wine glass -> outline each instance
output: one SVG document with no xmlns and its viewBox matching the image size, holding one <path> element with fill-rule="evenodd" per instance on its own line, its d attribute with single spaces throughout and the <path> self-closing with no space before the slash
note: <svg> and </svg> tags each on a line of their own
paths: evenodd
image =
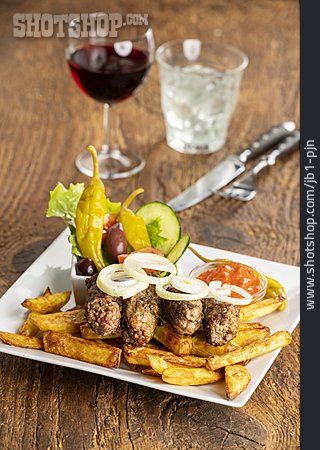
<svg viewBox="0 0 320 450">
<path fill-rule="evenodd" d="M 89 14 L 92 25 L 87 37 L 83 37 L 83 33 L 75 37 L 74 29 L 79 23 L 80 18 L 74 18 L 69 24 L 66 56 L 73 78 L 80 89 L 92 98 L 103 103 L 104 107 L 103 128 L 103 140 L 100 152 L 98 154 L 100 178 L 111 179 L 124 178 L 137 173 L 143 169 L 145 162 L 142 158 L 136 155 L 125 154 L 119 149 L 117 139 L 118 125 L 115 104 L 131 96 L 144 81 L 152 64 L 154 57 L 154 39 L 151 27 L 146 25 L 126 25 L 117 29 L 117 37 L 101 37 L 101 19 L 108 14 L 100 13 Z M 75 163 L 77 168 L 86 175 L 92 176 L 92 165 L 91 156 L 87 151 L 77 156 Z"/>
</svg>

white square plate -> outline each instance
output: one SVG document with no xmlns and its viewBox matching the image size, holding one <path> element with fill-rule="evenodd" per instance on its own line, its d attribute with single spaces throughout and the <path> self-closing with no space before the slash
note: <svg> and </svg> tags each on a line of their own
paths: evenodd
<svg viewBox="0 0 320 450">
<path fill-rule="evenodd" d="M 20 348 L 0 343 L 0 351 L 4 353 L 99 374 L 176 394 L 192 397 L 198 399 L 240 408 L 245 405 L 267 372 L 280 350 L 259 357 L 251 361 L 247 366 L 251 374 L 252 379 L 247 389 L 233 401 L 226 400 L 224 396 L 224 385 L 222 381 L 215 384 L 191 387 L 183 387 L 166 384 L 160 380 L 131 371 L 124 365 L 118 369 L 110 369 L 37 350 Z M 39 296 L 48 285 L 55 292 L 71 289 L 70 274 L 70 266 L 71 262 L 70 245 L 67 240 L 67 230 L 65 230 L 42 254 L 9 289 L 0 300 L 0 331 L 17 332 L 26 317 L 26 312 L 20 304 L 25 298 Z M 288 306 L 283 312 L 276 312 L 261 319 L 262 323 L 269 326 L 272 332 L 279 330 L 287 330 L 292 332 L 299 322 L 299 268 L 265 260 L 255 258 L 204 246 L 194 245 L 195 248 L 208 258 L 227 258 L 246 263 L 281 281 L 285 287 L 288 295 Z M 181 260 L 182 274 L 188 274 L 192 268 L 199 264 L 199 260 L 188 250 Z M 67 307 L 75 301 L 72 297 Z"/>
</svg>

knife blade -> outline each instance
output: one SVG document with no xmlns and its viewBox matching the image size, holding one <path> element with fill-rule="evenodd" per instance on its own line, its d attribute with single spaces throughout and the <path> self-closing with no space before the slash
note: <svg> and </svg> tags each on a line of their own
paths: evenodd
<svg viewBox="0 0 320 450">
<path fill-rule="evenodd" d="M 271 128 L 266 132 L 259 136 L 251 145 L 237 153 L 229 156 L 219 164 L 198 180 L 191 186 L 167 203 L 174 211 L 178 212 L 191 207 L 207 198 L 226 185 L 239 175 L 244 172 L 246 162 L 250 159 L 258 156 L 292 133 L 296 126 L 294 122 L 285 122 Z"/>
</svg>

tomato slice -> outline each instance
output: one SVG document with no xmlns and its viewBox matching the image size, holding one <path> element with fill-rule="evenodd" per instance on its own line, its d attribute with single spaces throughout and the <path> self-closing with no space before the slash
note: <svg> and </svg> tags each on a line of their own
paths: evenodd
<svg viewBox="0 0 320 450">
<path fill-rule="evenodd" d="M 151 253 L 156 254 L 162 256 L 164 256 L 164 254 L 161 250 L 151 247 L 147 247 L 143 248 L 137 251 L 138 252 L 147 253 Z"/>
<path fill-rule="evenodd" d="M 118 260 L 119 264 L 123 264 L 124 261 L 128 255 L 129 254 L 122 254 L 118 255 Z"/>
</svg>

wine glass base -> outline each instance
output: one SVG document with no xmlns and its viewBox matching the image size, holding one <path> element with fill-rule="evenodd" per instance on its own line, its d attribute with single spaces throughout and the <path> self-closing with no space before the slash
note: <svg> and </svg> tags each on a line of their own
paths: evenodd
<svg viewBox="0 0 320 450">
<path fill-rule="evenodd" d="M 125 178 L 139 173 L 145 167 L 145 160 L 135 155 L 127 155 L 116 149 L 105 151 L 103 150 L 98 153 L 99 173 L 101 179 L 116 179 Z M 84 152 L 76 157 L 75 164 L 78 170 L 85 175 L 92 177 L 93 173 L 93 169 L 92 158 L 89 152 Z"/>
</svg>

